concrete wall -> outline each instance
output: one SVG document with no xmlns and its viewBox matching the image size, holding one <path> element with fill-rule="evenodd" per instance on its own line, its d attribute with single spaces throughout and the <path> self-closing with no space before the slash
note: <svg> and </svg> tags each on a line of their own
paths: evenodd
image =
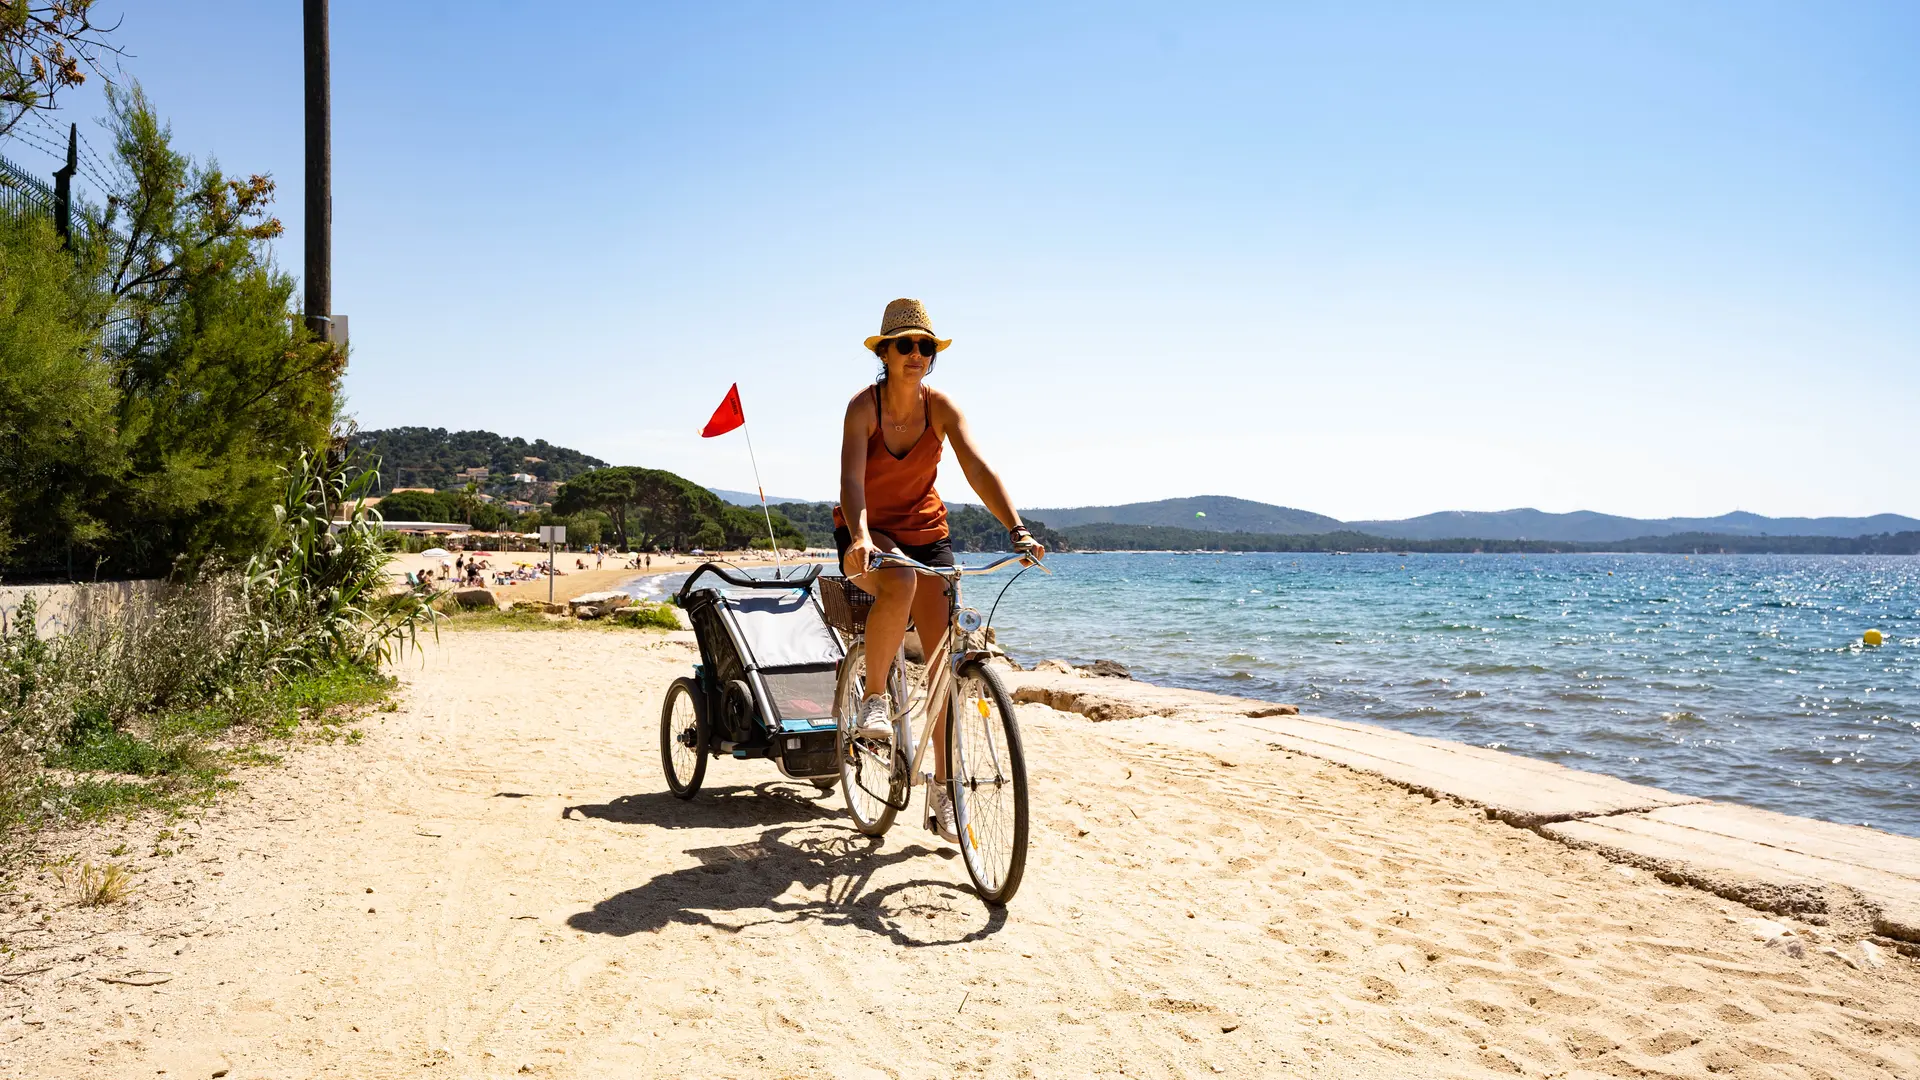
<svg viewBox="0 0 1920 1080">
<path fill-rule="evenodd" d="M 12 632 L 22 600 L 33 595 L 37 605 L 35 633 L 44 639 L 73 630 L 90 612 L 113 612 L 134 603 L 146 603 L 158 598 L 166 584 L 157 579 L 108 583 L 20 586 L 0 586 L 0 626 Z"/>
</svg>

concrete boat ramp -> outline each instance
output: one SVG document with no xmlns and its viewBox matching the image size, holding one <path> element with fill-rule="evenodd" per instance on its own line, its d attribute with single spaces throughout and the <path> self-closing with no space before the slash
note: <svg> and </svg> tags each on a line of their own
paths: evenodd
<svg viewBox="0 0 1920 1080">
<path fill-rule="evenodd" d="M 1088 674 L 1051 661 L 1038 670 L 1005 672 L 1013 696 L 1101 721 L 1149 716 L 1241 726 L 1291 751 L 1366 772 L 1420 793 L 1483 809 L 1488 816 L 1650 871 L 1670 882 L 1694 886 L 1758 909 L 1856 926 L 1902 943 L 1904 951 L 1920 954 L 1920 840 L 1857 826 L 1847 826 L 1687 796 L 1501 751 L 1403 733 L 1373 725 L 1298 714 L 1292 706 Z"/>
</svg>

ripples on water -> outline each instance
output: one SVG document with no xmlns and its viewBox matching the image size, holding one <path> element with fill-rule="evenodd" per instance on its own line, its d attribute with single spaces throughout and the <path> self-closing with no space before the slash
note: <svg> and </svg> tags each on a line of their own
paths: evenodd
<svg viewBox="0 0 1920 1080">
<path fill-rule="evenodd" d="M 1507 750 L 1681 792 L 1920 836 L 1920 559 L 1905 557 L 1669 556 L 1063 554 L 1048 558 L 1053 577 L 1030 572 L 1007 595 L 995 620 L 1001 642 L 1023 663 L 1049 657 L 1119 659 L 1147 681 L 1297 703 L 1306 711 Z M 999 581 L 970 581 L 968 603 L 986 611 Z M 1873 650 L 1859 644 L 1865 628 L 1881 628 L 1889 644 Z"/>
</svg>

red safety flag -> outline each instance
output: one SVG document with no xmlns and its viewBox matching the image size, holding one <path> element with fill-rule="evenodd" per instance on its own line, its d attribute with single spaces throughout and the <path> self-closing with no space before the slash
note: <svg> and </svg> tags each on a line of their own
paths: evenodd
<svg viewBox="0 0 1920 1080">
<path fill-rule="evenodd" d="M 742 426 L 744 422 L 744 415 L 736 383 L 730 389 L 725 398 L 700 433 L 702 437 L 713 437 L 724 434 Z"/>
</svg>

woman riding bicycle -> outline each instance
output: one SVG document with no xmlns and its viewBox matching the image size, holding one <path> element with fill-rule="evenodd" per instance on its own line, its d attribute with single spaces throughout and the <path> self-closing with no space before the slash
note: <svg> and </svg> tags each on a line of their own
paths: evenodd
<svg viewBox="0 0 1920 1080">
<path fill-rule="evenodd" d="M 868 657 L 889 657 L 888 663 L 868 665 L 857 734 L 871 738 L 890 738 L 892 704 L 884 691 L 891 662 L 904 638 L 909 617 L 921 631 L 923 650 L 931 657 L 951 618 L 942 584 L 905 568 L 866 569 L 874 551 L 896 552 L 930 566 L 954 566 L 945 505 L 933 487 L 944 441 L 950 442 L 967 481 L 1009 533 L 1010 546 L 1039 558 L 1046 552 L 1022 523 L 998 475 L 979 455 L 962 412 L 949 396 L 924 384 L 939 354 L 951 343 L 934 335 L 926 309 L 917 299 L 897 299 L 886 305 L 879 334 L 864 343 L 882 361 L 877 380 L 850 399 L 844 417 L 839 505 L 833 509 L 836 545 L 846 577 L 875 598 L 864 629 Z M 944 785 L 947 775 L 946 740 L 937 726 L 933 736 L 941 805 L 929 809 L 943 838 L 956 841 Z"/>
</svg>

